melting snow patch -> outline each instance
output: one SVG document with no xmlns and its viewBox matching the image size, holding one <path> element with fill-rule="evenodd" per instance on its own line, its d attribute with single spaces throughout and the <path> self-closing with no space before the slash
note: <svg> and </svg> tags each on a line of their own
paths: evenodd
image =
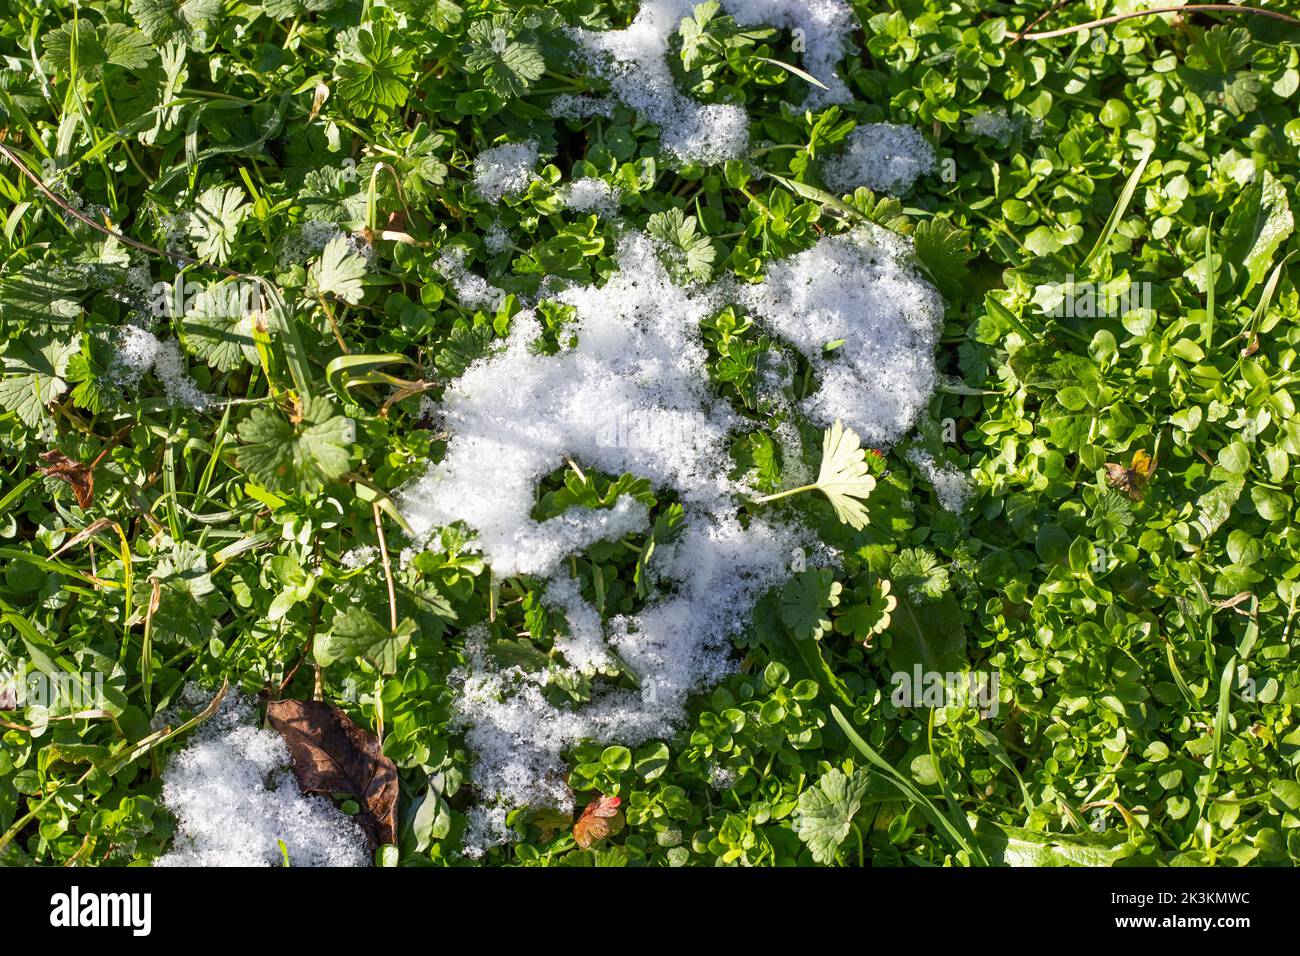
<svg viewBox="0 0 1300 956">
<path fill-rule="evenodd" d="M 360 546 L 344 553 L 340 558 L 340 563 L 345 569 L 354 570 L 372 565 L 379 556 L 379 550 L 373 546 Z"/>
<path fill-rule="evenodd" d="M 600 178 L 584 177 L 567 184 L 560 193 L 566 208 L 581 212 L 594 212 L 604 216 L 611 216 L 617 213 L 621 191 Z"/>
<path fill-rule="evenodd" d="M 253 706 L 247 698 L 232 690 L 216 715 L 197 729 L 189 746 L 171 758 L 163 775 L 162 801 L 178 818 L 179 830 L 171 850 L 154 862 L 156 866 L 282 866 L 286 852 L 291 866 L 364 866 L 370 861 L 364 834 L 354 822 L 322 797 L 303 795 L 290 769 L 289 751 L 278 733 L 253 726 Z"/>
<path fill-rule="evenodd" d="M 918 177 L 933 170 L 935 163 L 934 149 L 915 128 L 897 124 L 877 123 L 860 126 L 850 135 L 842 152 L 828 159 L 823 165 L 822 174 L 827 186 L 835 192 L 849 193 L 861 186 L 899 196 L 912 186 Z"/>
<path fill-rule="evenodd" d="M 994 139 L 1004 143 L 1009 139 L 1014 129 L 1014 125 L 1005 107 L 997 107 L 983 110 L 967 118 L 965 125 L 967 131 L 975 135 Z"/>
<path fill-rule="evenodd" d="M 749 125 L 746 111 L 737 105 L 703 104 L 680 92 L 668 61 L 668 43 L 683 18 L 691 16 L 698 0 L 643 0 L 636 16 L 626 29 L 613 31 L 572 30 L 573 36 L 580 46 L 580 55 L 599 76 L 609 82 L 613 95 L 660 128 L 661 144 L 679 162 L 713 164 L 742 157 L 749 143 Z M 770 25 L 799 32 L 804 50 L 804 68 L 820 79 L 829 90 L 811 89 L 806 104 L 810 109 L 851 100 L 851 93 L 833 69 L 844 53 L 843 40 L 855 22 L 851 8 L 841 0 L 723 0 L 722 8 L 744 26 Z"/>
<path fill-rule="evenodd" d="M 278 259 L 279 265 L 283 267 L 297 263 L 301 263 L 321 252 L 332 239 L 347 235 L 338 224 L 329 221 L 309 219 L 301 223 L 297 229 L 287 234 L 281 244 Z"/>
<path fill-rule="evenodd" d="M 510 248 L 512 244 L 508 230 L 499 221 L 495 221 L 484 234 L 484 247 L 490 254 L 495 255 Z"/>
<path fill-rule="evenodd" d="M 452 287 L 461 305 L 470 309 L 495 310 L 504 298 L 504 293 L 492 285 L 484 278 L 470 271 L 464 264 L 466 251 L 458 246 L 451 246 L 443 250 L 435 266 Z"/>
<path fill-rule="evenodd" d="M 712 764 L 709 768 L 709 784 L 714 790 L 723 791 L 730 789 L 735 786 L 738 778 L 736 771 L 718 764 Z"/>
<path fill-rule="evenodd" d="M 920 448 L 913 448 L 908 451 L 906 456 L 922 473 L 930 482 L 942 506 L 947 510 L 954 513 L 962 513 L 970 495 L 970 488 L 966 476 L 951 466 L 938 464 L 932 455 Z"/>
<path fill-rule="evenodd" d="M 907 241 L 883 230 L 861 231 L 822 240 L 814 247 L 770 266 L 764 283 L 744 290 L 743 302 L 777 334 L 804 352 L 821 379 L 821 387 L 801 405 L 805 414 L 819 425 L 830 426 L 837 417 L 858 432 L 865 443 L 879 445 L 897 441 L 913 422 L 935 387 L 933 356 L 943 302 L 935 289 L 920 281 L 908 260 Z M 841 342 L 827 353 L 826 347 Z"/>
<path fill-rule="evenodd" d="M 845 54 L 844 39 L 857 25 L 850 5 L 840 0 L 723 0 L 722 6 L 743 28 L 766 25 L 797 32 L 802 41 L 802 68 L 822 82 L 828 89 L 811 88 L 805 105 L 813 109 L 851 101 L 852 94 L 839 75 L 835 65 Z"/>
<path fill-rule="evenodd" d="M 729 436 L 751 426 L 710 390 L 700 323 L 729 302 L 740 301 L 813 362 L 823 382 L 805 410 L 822 424 L 841 417 L 872 442 L 896 441 L 911 425 L 934 385 L 933 352 L 941 300 L 907 263 L 905 240 L 865 226 L 770 267 L 767 282 L 752 288 L 727 280 L 684 288 L 673 283 L 661 260 L 659 245 L 644 234 L 625 234 L 617 248 L 618 271 L 602 286 L 569 286 L 556 296 L 575 310 L 576 344 L 553 355 L 537 351 L 542 326 L 530 310 L 515 315 L 509 336 L 497 352 L 475 363 L 444 393 L 443 412 L 450 437 L 444 459 L 401 495 L 401 506 L 421 545 L 449 524 L 462 522 L 476 533 L 476 545 L 498 579 L 526 573 L 543 582 L 545 602 L 564 613 L 569 632 L 555 640 L 562 659 L 540 673 L 491 663 L 485 627 L 467 636 L 468 667 L 458 677 L 458 714 L 476 760 L 473 775 L 485 802 L 470 813 L 465 852 L 473 854 L 509 838 L 503 812 L 514 805 L 573 807 L 564 778 L 563 753 L 583 739 L 632 745 L 671 734 L 684 718 L 687 695 L 724 677 L 732 667 L 729 637 L 745 626 L 757 597 L 788 578 L 791 553 L 818 546 L 810 532 L 763 517 L 742 518 L 737 501 L 753 490 L 730 476 Z M 653 555 L 660 587 L 640 613 L 603 622 L 570 576 L 565 558 L 600 540 L 616 540 L 646 528 L 647 510 L 626 495 L 608 509 L 573 509 L 547 521 L 532 518 L 539 482 L 568 458 L 609 474 L 632 473 L 677 494 L 687 513 L 676 541 Z M 549 683 L 594 677 L 592 700 L 580 706 L 555 707 L 542 694 Z M 601 685 L 598 674 L 615 661 L 635 678 L 637 689 Z M 844 344 L 825 356 L 823 346 L 840 338 Z"/>
<path fill-rule="evenodd" d="M 482 198 L 490 202 L 496 202 L 506 196 L 512 196 L 523 192 L 535 177 L 533 170 L 539 159 L 537 142 L 532 141 L 520 143 L 509 143 L 487 149 L 478 155 L 474 161 L 473 176 L 476 187 Z"/>
<path fill-rule="evenodd" d="M 552 117 L 557 119 L 580 120 L 598 116 L 607 118 L 612 117 L 615 104 L 611 99 L 603 97 L 579 96 L 572 94 L 560 94 L 553 99 L 548 111 Z"/>
<path fill-rule="evenodd" d="M 201 391 L 188 374 L 183 356 L 174 340 L 160 341 L 144 327 L 137 325 L 125 325 L 118 344 L 117 359 L 119 376 L 124 385 L 133 386 L 151 369 L 162 384 L 169 403 L 201 410 L 209 405 L 211 397 Z"/>
</svg>

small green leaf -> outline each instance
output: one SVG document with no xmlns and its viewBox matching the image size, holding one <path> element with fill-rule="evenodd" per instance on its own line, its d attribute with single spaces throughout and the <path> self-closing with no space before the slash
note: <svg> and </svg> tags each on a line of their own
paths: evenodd
<svg viewBox="0 0 1300 956">
<path fill-rule="evenodd" d="M 663 242 L 670 248 L 669 268 L 679 277 L 702 282 L 711 278 L 716 253 L 708 237 L 697 233 L 697 219 L 693 216 L 687 216 L 679 208 L 672 208 L 651 216 L 647 224 L 647 232 L 650 236 Z"/>
<path fill-rule="evenodd" d="M 912 235 L 916 257 L 942 293 L 950 298 L 957 296 L 962 290 L 969 271 L 966 264 L 976 255 L 969 247 L 969 234 L 955 227 L 945 219 L 933 218 L 918 222 Z"/>
<path fill-rule="evenodd" d="M 1246 282 L 1241 292 L 1243 296 L 1265 277 L 1279 247 L 1294 231 L 1294 219 L 1288 203 L 1286 189 L 1272 174 L 1266 170 L 1247 187 L 1234 207 L 1224 226 L 1226 241 L 1224 250 L 1225 262 L 1246 274 Z"/>
<path fill-rule="evenodd" d="M 191 215 L 188 226 L 189 234 L 196 244 L 198 257 L 222 264 L 228 260 L 233 249 L 240 225 L 251 209 L 244 201 L 242 191 L 236 187 L 213 186 L 200 195 L 195 211 Z"/>
<path fill-rule="evenodd" d="M 478 20 L 469 29 L 469 49 L 465 63 L 467 71 L 481 81 L 502 100 L 520 96 L 545 72 L 545 62 L 539 49 L 532 44 L 514 40 L 506 27 L 504 18 L 497 17 L 490 20 Z"/>
<path fill-rule="evenodd" d="M 80 351 L 79 337 L 68 340 L 55 338 L 11 341 L 3 353 L 3 375 L 0 379 L 0 406 L 16 413 L 21 421 L 29 427 L 35 428 L 48 416 L 47 405 L 66 391 L 68 386 L 65 380 L 70 359 Z"/>
<path fill-rule="evenodd" d="M 356 49 L 335 65 L 338 91 L 350 108 L 362 117 L 374 115 L 386 116 L 405 104 L 409 90 L 409 83 L 414 73 L 414 52 L 403 48 L 396 42 L 388 25 L 381 21 L 367 24 L 358 36 Z"/>
<path fill-rule="evenodd" d="M 366 272 L 366 261 L 351 250 L 346 237 L 338 236 L 328 242 L 316 263 L 311 267 L 310 276 L 318 293 L 334 295 L 351 304 L 359 303 L 364 292 L 363 282 Z"/>
<path fill-rule="evenodd" d="M 275 411 L 265 408 L 255 408 L 249 418 L 239 425 L 238 434 L 243 444 L 237 453 L 240 467 L 248 469 L 259 482 L 272 490 L 316 492 L 328 481 L 340 477 L 349 467 L 347 420 L 334 415 L 329 400 L 315 397 L 305 404 L 301 423 L 296 427 Z"/>
<path fill-rule="evenodd" d="M 800 639 L 819 637 L 832 629 L 832 623 L 825 611 L 838 605 L 842 586 L 834 580 L 834 573 L 830 570 L 806 570 L 793 576 L 782 588 L 779 609 L 780 618 L 795 638 Z"/>
<path fill-rule="evenodd" d="M 313 653 L 318 663 L 325 667 L 337 661 L 358 658 L 366 659 L 387 676 L 396 672 L 398 656 L 405 650 L 417 628 L 411 618 L 404 619 L 395 631 L 389 631 L 364 609 L 350 606 L 336 616 L 329 632 L 316 637 L 313 646 Z"/>
<path fill-rule="evenodd" d="M 891 671 L 911 673 L 918 664 L 924 672 L 948 673 L 961 671 L 967 663 L 965 659 L 966 638 L 961 608 L 953 595 L 948 592 L 940 600 L 917 604 L 900 595 L 898 606 L 891 615 L 891 624 L 885 633 L 889 640 L 887 658 Z"/>
<path fill-rule="evenodd" d="M 252 303 L 247 300 L 248 285 L 241 282 L 212 283 L 199 292 L 181 322 L 181 341 L 189 353 L 222 371 L 229 371 L 247 364 L 257 364 L 258 355 L 252 332 Z"/>
</svg>

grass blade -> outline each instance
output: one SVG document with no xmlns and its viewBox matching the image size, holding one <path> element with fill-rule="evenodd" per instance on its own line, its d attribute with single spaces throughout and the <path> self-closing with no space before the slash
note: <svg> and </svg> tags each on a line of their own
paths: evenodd
<svg viewBox="0 0 1300 956">
<path fill-rule="evenodd" d="M 969 858 L 978 865 L 987 866 L 988 862 L 983 852 L 968 836 L 971 830 L 963 815 L 960 829 L 923 793 L 904 775 L 889 763 L 863 739 L 835 705 L 830 705 L 832 715 L 852 744 L 871 764 L 881 771 L 885 778 L 924 814 L 940 832 L 946 835 L 953 845 L 966 852 Z"/>
<path fill-rule="evenodd" d="M 1154 150 L 1149 148 L 1142 156 L 1137 166 L 1130 175 L 1095 245 L 1081 264 L 1081 268 L 1086 269 L 1097 259 L 1106 247 L 1132 200 L 1140 180 Z"/>
</svg>

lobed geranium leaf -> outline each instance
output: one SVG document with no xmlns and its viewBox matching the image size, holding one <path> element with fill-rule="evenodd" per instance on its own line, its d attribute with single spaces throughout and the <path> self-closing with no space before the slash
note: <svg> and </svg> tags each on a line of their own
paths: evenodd
<svg viewBox="0 0 1300 956">
<path fill-rule="evenodd" d="M 327 243 L 318 260 L 311 266 L 310 277 L 318 293 L 333 295 L 351 304 L 359 303 L 363 294 L 363 280 L 367 271 L 365 259 L 351 251 L 347 238 L 337 237 Z"/>
<path fill-rule="evenodd" d="M 349 467 L 348 420 L 335 415 L 328 399 L 317 397 L 305 402 L 299 423 L 295 425 L 278 412 L 268 408 L 257 408 L 237 427 L 242 444 L 239 450 L 239 462 L 266 487 L 277 490 L 317 491 L 327 482 L 340 477 Z"/>
<path fill-rule="evenodd" d="M 808 847 L 815 861 L 822 864 L 832 863 L 839 848 L 851 832 L 853 821 L 859 810 L 870 781 L 869 773 L 859 770 L 851 776 L 836 768 L 827 772 L 812 786 L 800 793 L 795 813 L 799 837 Z"/>
</svg>

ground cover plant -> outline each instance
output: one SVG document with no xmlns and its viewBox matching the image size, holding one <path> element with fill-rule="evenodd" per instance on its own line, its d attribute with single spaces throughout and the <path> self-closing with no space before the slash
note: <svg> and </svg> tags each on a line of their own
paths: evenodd
<svg viewBox="0 0 1300 956">
<path fill-rule="evenodd" d="M 1294 211 L 1300 155 L 1300 25 L 1283 5 L 1142 15 L 1141 4 L 686 0 L 340 0 L 0 2 L 0 253 L 0 861 L 8 865 L 1284 865 L 1300 859 L 1300 673 L 1293 656 L 1300 555 L 1294 522 L 1299 436 Z"/>
</svg>

